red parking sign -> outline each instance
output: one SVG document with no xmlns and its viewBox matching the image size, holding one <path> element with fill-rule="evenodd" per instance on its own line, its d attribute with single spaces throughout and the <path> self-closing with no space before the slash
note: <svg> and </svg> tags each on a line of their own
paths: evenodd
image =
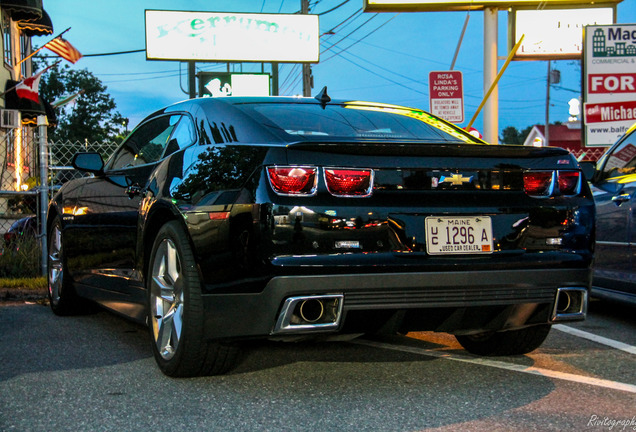
<svg viewBox="0 0 636 432">
<path fill-rule="evenodd" d="M 429 73 L 430 110 L 432 114 L 436 115 L 450 122 L 457 123 L 462 123 L 464 119 L 463 86 L 463 79 L 461 71 L 435 71 Z"/>
</svg>

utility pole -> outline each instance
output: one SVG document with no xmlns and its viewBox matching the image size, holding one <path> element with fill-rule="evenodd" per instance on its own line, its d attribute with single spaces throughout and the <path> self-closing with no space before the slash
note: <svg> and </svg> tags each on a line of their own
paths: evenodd
<svg viewBox="0 0 636 432">
<path fill-rule="evenodd" d="M 545 138 L 544 146 L 549 146 L 549 118 L 550 96 L 551 74 L 551 62 L 552 61 L 548 60 L 547 82 L 546 99 L 545 125 L 544 140 Z"/>
<path fill-rule="evenodd" d="M 302 68 L 303 95 L 305 97 L 311 97 L 312 82 L 311 65 L 308 63 L 303 63 Z M 301 0 L 301 14 L 309 14 L 309 0 Z"/>
<path fill-rule="evenodd" d="M 498 46 L 497 42 L 498 22 L 498 9 L 495 7 L 488 7 L 484 9 L 484 71 L 483 80 L 484 94 L 486 94 L 497 75 L 497 56 Z M 483 115 L 483 132 L 484 140 L 493 144 L 498 144 L 498 86 L 495 86 L 492 91 L 485 105 Z"/>
<path fill-rule="evenodd" d="M 189 98 L 197 98 L 196 79 L 196 72 L 195 61 L 191 60 L 192 61 L 188 61 L 188 90 Z"/>
</svg>

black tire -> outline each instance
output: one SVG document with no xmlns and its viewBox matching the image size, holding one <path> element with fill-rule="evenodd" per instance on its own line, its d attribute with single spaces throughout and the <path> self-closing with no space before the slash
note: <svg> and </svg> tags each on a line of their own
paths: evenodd
<svg viewBox="0 0 636 432">
<path fill-rule="evenodd" d="M 484 333 L 473 335 L 457 335 L 455 336 L 459 343 L 470 353 L 483 356 L 501 356 L 526 354 L 536 349 L 543 343 L 550 331 L 552 325 L 539 325 L 516 330 Z"/>
<path fill-rule="evenodd" d="M 48 252 L 47 269 L 48 295 L 51 309 L 56 314 L 61 316 L 81 314 L 87 311 L 87 302 L 78 297 L 67 269 L 66 259 L 64 254 L 62 225 L 59 216 L 56 216 L 51 224 L 47 238 Z"/>
<path fill-rule="evenodd" d="M 186 232 L 177 221 L 172 221 L 165 224 L 159 231 L 155 239 L 150 257 L 147 279 L 148 303 L 148 323 L 154 356 L 159 367 L 166 375 L 174 377 L 188 377 L 206 375 L 222 374 L 234 367 L 240 350 L 234 345 L 205 341 L 204 336 L 204 314 L 200 278 Z"/>
</svg>

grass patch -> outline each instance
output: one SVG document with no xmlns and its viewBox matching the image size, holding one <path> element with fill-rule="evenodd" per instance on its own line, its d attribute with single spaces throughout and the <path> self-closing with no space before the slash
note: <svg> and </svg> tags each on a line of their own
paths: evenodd
<svg viewBox="0 0 636 432">
<path fill-rule="evenodd" d="M 44 277 L 35 277 L 33 278 L 0 278 L 0 287 L 8 289 L 12 289 L 17 288 L 28 290 L 37 290 L 35 291 L 44 290 L 47 288 L 47 279 Z"/>
<path fill-rule="evenodd" d="M 47 279 L 43 277 L 35 277 L 33 278 L 0 278 L 0 304 L 7 302 L 34 302 L 40 304 L 47 304 L 48 300 L 47 287 Z"/>
<path fill-rule="evenodd" d="M 0 278 L 14 279 L 31 278 L 38 278 L 41 274 L 40 262 L 41 256 L 41 248 L 38 240 L 32 237 L 15 238 L 15 241 L 9 245 L 3 245 L 2 253 L 0 256 Z"/>
</svg>

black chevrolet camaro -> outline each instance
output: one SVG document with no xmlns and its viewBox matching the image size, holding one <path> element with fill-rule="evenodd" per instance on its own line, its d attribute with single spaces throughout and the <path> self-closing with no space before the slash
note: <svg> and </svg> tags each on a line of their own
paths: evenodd
<svg viewBox="0 0 636 432">
<path fill-rule="evenodd" d="M 69 181 L 56 194 L 48 210 L 49 290 L 52 310 L 59 315 L 82 313 L 93 302 L 147 324 L 156 361 L 163 372 L 173 377 L 225 373 L 236 363 L 239 348 L 256 339 L 296 340 L 303 338 L 434 330 L 453 334 L 468 351 L 485 356 L 529 353 L 542 343 L 554 322 L 585 319 L 594 241 L 595 202 L 574 158 L 566 150 L 486 144 L 453 125 L 417 109 L 357 101 L 331 101 L 324 90 L 317 98 L 206 98 L 183 101 L 156 112 L 141 122 L 106 163 L 98 153 L 78 153 L 72 161 L 76 169 L 92 175 Z"/>
</svg>

